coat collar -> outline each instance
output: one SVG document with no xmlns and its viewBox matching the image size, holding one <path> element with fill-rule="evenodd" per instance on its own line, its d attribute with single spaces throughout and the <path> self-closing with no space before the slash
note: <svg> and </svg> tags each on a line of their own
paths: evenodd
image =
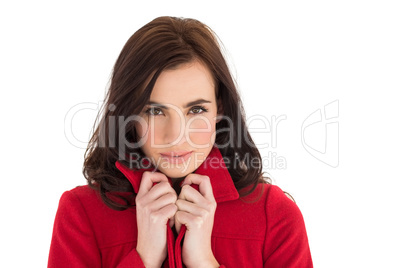
<svg viewBox="0 0 402 268">
<path fill-rule="evenodd" d="M 215 145 L 208 156 L 198 169 L 193 172 L 196 174 L 209 176 L 215 199 L 217 203 L 227 201 L 238 199 L 239 195 L 235 187 L 232 179 L 228 171 L 223 158 L 219 150 Z M 146 171 L 152 171 L 156 169 L 152 167 L 145 169 L 133 170 L 128 168 L 118 161 L 116 161 L 115 164 L 118 169 L 122 172 L 132 185 L 135 193 L 138 193 L 142 177 L 142 174 Z M 198 189 L 197 185 L 193 185 L 194 188 Z M 170 177 L 168 181 L 171 181 Z"/>
</svg>

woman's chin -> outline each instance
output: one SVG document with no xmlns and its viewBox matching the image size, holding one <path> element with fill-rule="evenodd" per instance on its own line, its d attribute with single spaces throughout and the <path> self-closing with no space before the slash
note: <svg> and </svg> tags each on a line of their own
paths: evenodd
<svg viewBox="0 0 402 268">
<path fill-rule="evenodd" d="M 194 171 L 188 168 L 183 167 L 183 168 L 176 167 L 174 168 L 163 168 L 159 169 L 160 171 L 161 172 L 171 179 L 175 179 L 185 177 Z"/>
</svg>

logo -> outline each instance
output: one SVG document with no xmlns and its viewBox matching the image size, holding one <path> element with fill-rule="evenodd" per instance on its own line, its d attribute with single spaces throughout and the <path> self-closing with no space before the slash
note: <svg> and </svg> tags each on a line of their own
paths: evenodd
<svg viewBox="0 0 402 268">
<path fill-rule="evenodd" d="M 329 103 L 322 108 L 315 111 L 311 114 L 303 121 L 301 129 L 301 141 L 303 146 L 307 152 L 320 161 L 332 167 L 338 167 L 339 163 L 339 110 L 339 99 Z"/>
</svg>

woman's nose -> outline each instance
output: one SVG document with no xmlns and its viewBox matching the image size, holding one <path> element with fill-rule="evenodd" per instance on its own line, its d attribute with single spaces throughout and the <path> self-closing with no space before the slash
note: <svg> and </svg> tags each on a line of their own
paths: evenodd
<svg viewBox="0 0 402 268">
<path fill-rule="evenodd" d="M 168 121 L 166 125 L 165 124 L 164 138 L 165 144 L 175 145 L 179 145 L 184 143 L 186 139 L 185 136 L 186 120 L 183 114 L 181 113 L 174 113 L 174 114 L 170 116 Z"/>
</svg>

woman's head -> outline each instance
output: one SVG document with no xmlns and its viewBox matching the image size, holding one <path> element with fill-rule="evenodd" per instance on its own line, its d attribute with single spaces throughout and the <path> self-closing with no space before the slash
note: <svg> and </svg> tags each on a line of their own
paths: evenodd
<svg viewBox="0 0 402 268">
<path fill-rule="evenodd" d="M 215 139 L 215 127 L 218 120 L 218 101 L 215 94 L 216 88 L 213 77 L 207 66 L 197 59 L 187 63 L 183 63 L 173 69 L 166 69 L 159 76 L 155 83 L 149 100 L 139 115 L 142 120 L 138 120 L 135 125 L 137 136 L 137 141 L 142 151 L 154 164 L 163 173 L 172 178 L 180 178 L 194 171 L 202 164 L 214 145 Z"/>
<path fill-rule="evenodd" d="M 261 166 L 251 167 L 237 163 L 245 158 L 261 163 L 261 158 L 247 130 L 241 101 L 228 67 L 220 49 L 219 43 L 213 31 L 204 24 L 196 20 L 170 17 L 159 17 L 148 23 L 132 35 L 123 48 L 114 66 L 109 90 L 104 105 L 100 121 L 89 144 L 84 165 L 84 173 L 90 185 L 99 189 L 106 203 L 113 206 L 106 197 L 105 193 L 120 190 L 130 190 L 129 183 L 114 166 L 116 159 L 134 169 L 132 161 L 134 155 L 136 159 L 147 157 L 157 165 L 160 171 L 173 178 L 183 177 L 196 169 L 209 153 L 214 142 L 228 162 L 228 169 L 238 190 L 250 185 L 255 186 L 261 176 Z M 182 163 L 173 159 L 168 160 L 167 153 L 180 154 L 191 152 L 192 158 Z"/>
</svg>

